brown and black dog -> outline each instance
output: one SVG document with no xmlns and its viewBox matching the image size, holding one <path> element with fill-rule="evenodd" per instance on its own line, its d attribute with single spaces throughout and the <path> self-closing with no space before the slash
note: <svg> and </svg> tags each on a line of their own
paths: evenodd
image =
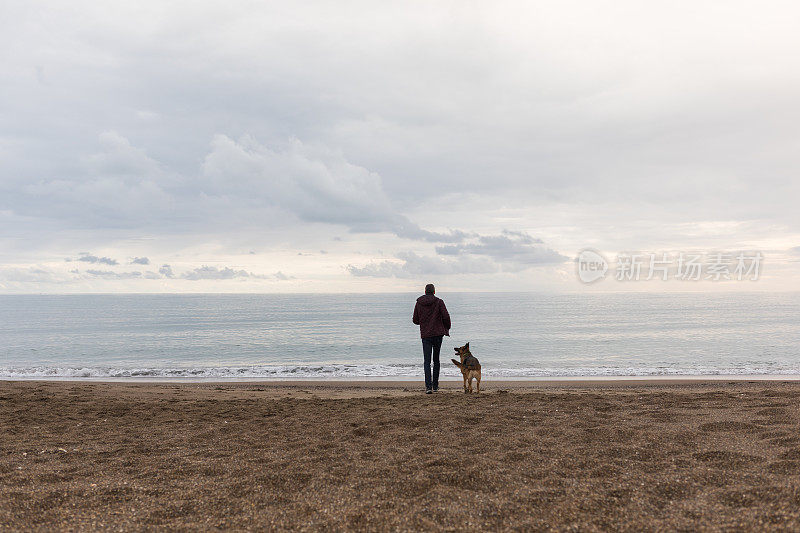
<svg viewBox="0 0 800 533">
<path fill-rule="evenodd" d="M 454 348 L 455 352 L 460 358 L 460 362 L 453 359 L 450 360 L 461 370 L 464 383 L 464 393 L 472 393 L 472 379 L 476 378 L 477 392 L 480 393 L 481 370 L 481 366 L 478 360 L 471 353 L 469 349 L 469 343 L 461 347 Z"/>
</svg>

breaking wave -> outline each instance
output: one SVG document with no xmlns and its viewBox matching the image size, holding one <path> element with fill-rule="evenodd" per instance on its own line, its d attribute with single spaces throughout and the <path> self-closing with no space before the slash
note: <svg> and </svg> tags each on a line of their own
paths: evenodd
<svg viewBox="0 0 800 533">
<path fill-rule="evenodd" d="M 195 367 L 177 368 L 93 366 L 12 366 L 0 367 L 0 379 L 178 379 L 201 380 L 275 379 L 310 379 L 409 378 L 421 377 L 422 372 L 421 365 L 386 364 L 335 364 L 307 365 L 274 365 Z M 638 366 L 563 368 L 484 368 L 482 372 L 484 377 L 509 378 L 643 377 L 674 376 L 795 376 L 800 375 L 800 364 L 791 366 L 743 364 L 724 368 L 708 366 L 656 366 L 650 367 Z M 442 364 L 442 377 L 460 377 L 458 370 Z"/>
</svg>

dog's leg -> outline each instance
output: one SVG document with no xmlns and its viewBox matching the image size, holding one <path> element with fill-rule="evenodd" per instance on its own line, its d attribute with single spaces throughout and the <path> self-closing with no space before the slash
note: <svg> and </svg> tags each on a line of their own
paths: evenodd
<svg viewBox="0 0 800 533">
<path fill-rule="evenodd" d="M 473 392 L 472 387 L 472 383 L 473 377 L 470 373 L 470 375 L 468 378 L 469 389 L 469 393 L 471 393 Z"/>
<path fill-rule="evenodd" d="M 479 370 L 476 377 L 477 393 L 480 393 L 480 385 L 481 377 L 480 370 Z"/>
<path fill-rule="evenodd" d="M 467 387 L 467 379 L 466 375 L 463 375 L 463 384 L 464 392 L 466 393 L 468 392 Z"/>
</svg>

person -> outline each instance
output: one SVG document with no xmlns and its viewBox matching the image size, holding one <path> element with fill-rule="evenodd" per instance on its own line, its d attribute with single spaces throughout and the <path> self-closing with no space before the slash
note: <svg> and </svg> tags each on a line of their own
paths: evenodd
<svg viewBox="0 0 800 533">
<path fill-rule="evenodd" d="M 425 294 L 417 299 L 414 310 L 412 320 L 414 324 L 419 325 L 423 348 L 426 395 L 438 390 L 440 364 L 440 352 L 443 336 L 449 336 L 449 331 L 451 327 L 451 320 L 444 301 L 435 296 L 435 288 L 432 283 L 425 286 Z M 431 372 L 431 362 L 434 364 Z"/>
</svg>

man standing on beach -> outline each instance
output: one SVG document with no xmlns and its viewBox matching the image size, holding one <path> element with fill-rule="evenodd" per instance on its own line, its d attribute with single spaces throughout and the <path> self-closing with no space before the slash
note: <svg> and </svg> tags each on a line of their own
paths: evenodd
<svg viewBox="0 0 800 533">
<path fill-rule="evenodd" d="M 448 335 L 452 324 L 444 301 L 434 296 L 435 288 L 432 283 L 425 286 L 425 294 L 417 299 L 412 318 L 413 323 L 419 325 L 422 341 L 424 360 L 424 369 L 426 393 L 430 394 L 434 391 L 438 391 L 438 383 L 440 367 L 440 352 L 443 336 Z M 431 372 L 431 360 L 433 360 L 433 372 Z"/>
</svg>

